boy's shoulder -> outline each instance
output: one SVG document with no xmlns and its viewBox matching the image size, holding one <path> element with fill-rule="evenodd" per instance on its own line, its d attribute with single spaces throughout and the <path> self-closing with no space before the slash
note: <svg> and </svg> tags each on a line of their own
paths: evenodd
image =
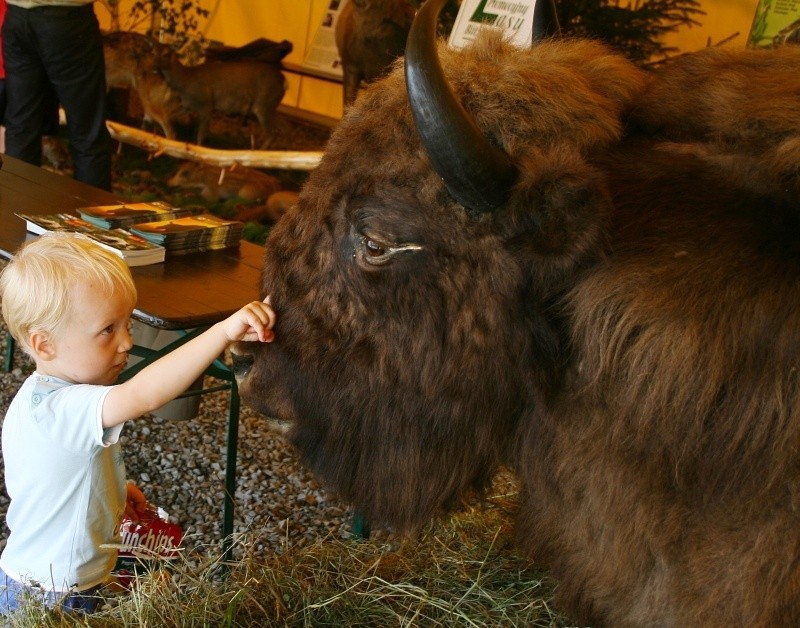
<svg viewBox="0 0 800 628">
<path fill-rule="evenodd" d="M 35 406 L 41 400 L 39 399 L 49 395 L 56 391 L 72 385 L 71 383 L 52 376 L 44 375 L 33 373 L 29 379 L 32 384 L 32 401 Z"/>
<path fill-rule="evenodd" d="M 100 414 L 105 396 L 112 387 L 92 384 L 74 384 L 52 376 L 33 373 L 23 384 L 9 405 L 3 425 L 4 439 L 8 438 L 18 446 L 31 447 L 58 444 L 59 451 L 68 451 L 82 455 L 105 444 L 105 438 L 100 421 Z"/>
<path fill-rule="evenodd" d="M 33 371 L 22 384 L 14 396 L 14 400 L 20 402 L 28 401 L 32 409 L 37 406 L 49 396 L 56 391 L 71 385 L 70 383 L 55 377 L 44 375 Z"/>
<path fill-rule="evenodd" d="M 34 409 L 55 393 L 67 389 L 83 396 L 92 394 L 91 389 L 105 388 L 103 386 L 86 384 L 77 384 L 49 375 L 45 375 L 35 372 L 25 380 L 15 396 L 15 399 L 28 400 L 30 404 L 30 409 Z"/>
</svg>

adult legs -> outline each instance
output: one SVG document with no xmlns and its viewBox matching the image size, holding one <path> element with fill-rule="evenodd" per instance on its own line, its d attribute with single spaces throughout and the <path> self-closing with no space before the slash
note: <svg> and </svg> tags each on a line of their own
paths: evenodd
<svg viewBox="0 0 800 628">
<path fill-rule="evenodd" d="M 52 19 L 44 21 L 39 25 L 42 58 L 51 83 L 66 114 L 67 127 L 76 179 L 106 190 L 111 190 L 111 162 L 112 158 L 111 141 L 105 122 L 105 72 L 101 33 L 92 5 L 90 4 L 57 13 Z M 47 7 L 48 11 L 64 7 Z"/>
<path fill-rule="evenodd" d="M 17 7 L 9 6 L 3 25 L 3 54 L 6 71 L 6 95 L 7 99 L 4 121 L 6 128 L 6 153 L 37 166 L 41 164 L 41 136 L 43 104 L 43 96 L 47 91 L 47 76 L 37 52 L 28 20 L 28 11 Z"/>
<path fill-rule="evenodd" d="M 18 106 L 13 106 L 13 113 L 23 120 L 26 116 L 35 117 L 37 142 L 30 140 L 30 126 L 21 134 L 20 145 L 24 136 L 26 149 L 32 157 L 35 143 L 36 154 L 41 160 L 41 147 L 38 139 L 46 119 L 46 82 L 51 84 L 66 114 L 68 134 L 76 179 L 103 189 L 111 190 L 111 141 L 105 122 L 105 74 L 102 41 L 98 23 L 91 4 L 78 7 L 54 6 L 25 9 L 9 6 L 3 30 L 8 94 L 7 119 L 11 115 L 9 111 L 16 96 Z M 15 84 L 10 83 L 18 60 L 29 69 Z M 33 115 L 22 111 L 24 101 L 36 106 L 37 115 Z M 15 35 L 17 22 L 25 24 L 20 36 Z M 18 90 L 36 90 L 36 95 Z M 13 54 L 10 61 L 7 50 Z"/>
<path fill-rule="evenodd" d="M 42 135 L 47 136 L 55 136 L 59 135 L 60 124 L 59 115 L 59 110 L 60 104 L 56 93 L 52 86 L 48 85 L 49 89 L 47 94 L 43 96 L 43 118 Z"/>
</svg>

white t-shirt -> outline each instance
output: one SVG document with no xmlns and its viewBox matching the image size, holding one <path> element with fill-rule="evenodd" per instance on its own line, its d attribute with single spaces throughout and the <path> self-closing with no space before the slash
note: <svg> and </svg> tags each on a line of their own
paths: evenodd
<svg viewBox="0 0 800 628">
<path fill-rule="evenodd" d="M 10 500 L 7 516 L 10 535 L 0 558 L 0 567 L 11 577 L 26 585 L 34 583 L 52 591 L 82 590 L 104 582 L 116 563 L 116 550 L 100 549 L 101 543 L 119 543 L 119 525 L 125 506 L 126 495 L 124 462 L 118 441 L 122 425 L 106 430 L 102 426 L 102 404 L 111 387 L 70 383 L 53 377 L 34 373 L 23 384 L 9 406 L 2 429 L 2 450 L 5 467 L 5 481 Z"/>
</svg>

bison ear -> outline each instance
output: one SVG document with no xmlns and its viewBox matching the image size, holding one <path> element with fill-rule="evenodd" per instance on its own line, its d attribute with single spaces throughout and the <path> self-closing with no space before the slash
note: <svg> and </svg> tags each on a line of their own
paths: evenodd
<svg viewBox="0 0 800 628">
<path fill-rule="evenodd" d="M 791 136 L 778 144 L 764 155 L 766 165 L 769 170 L 773 180 L 797 199 L 800 195 L 800 158 L 800 136 Z"/>
<path fill-rule="evenodd" d="M 610 207 L 610 200 L 602 175 L 579 155 L 568 149 L 556 149 L 549 153 L 529 156 L 520 162 L 520 177 L 513 189 L 509 201 L 494 213 L 493 222 L 509 248 L 540 280 L 554 272 L 560 276 L 586 261 L 601 255 L 606 245 Z"/>
</svg>

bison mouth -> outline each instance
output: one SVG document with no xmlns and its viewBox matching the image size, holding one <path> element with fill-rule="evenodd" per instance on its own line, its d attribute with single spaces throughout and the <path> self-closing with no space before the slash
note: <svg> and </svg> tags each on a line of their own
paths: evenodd
<svg viewBox="0 0 800 628">
<path fill-rule="evenodd" d="M 242 383 L 249 374 L 252 369 L 255 360 L 253 355 L 249 353 L 244 353 L 234 345 L 231 349 L 232 366 L 234 374 L 238 383 Z"/>
<path fill-rule="evenodd" d="M 241 398 L 251 407 L 255 409 L 265 416 L 267 422 L 274 430 L 284 434 L 288 432 L 295 421 L 293 412 L 285 395 L 281 397 L 264 393 L 282 390 L 277 378 L 269 378 L 269 386 L 261 386 L 253 381 L 253 369 L 256 357 L 255 352 L 259 350 L 258 343 L 250 343 L 242 342 L 231 345 L 230 350 L 233 371 Z M 255 394 L 255 390 L 260 387 L 264 389 L 259 394 Z"/>
</svg>

